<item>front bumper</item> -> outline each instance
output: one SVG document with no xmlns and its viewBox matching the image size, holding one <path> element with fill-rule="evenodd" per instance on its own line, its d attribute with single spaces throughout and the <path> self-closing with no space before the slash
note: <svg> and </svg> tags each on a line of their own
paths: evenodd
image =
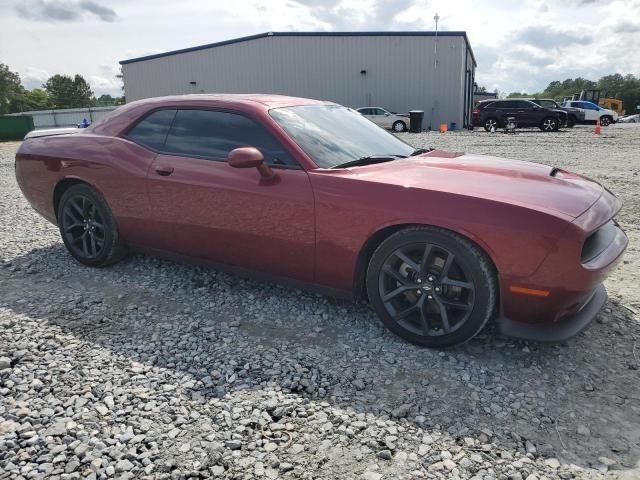
<svg viewBox="0 0 640 480">
<path fill-rule="evenodd" d="M 575 336 L 587 328 L 591 323 L 606 302 L 607 298 L 607 293 L 605 288 L 601 283 L 587 299 L 578 311 L 565 318 L 560 322 L 548 324 L 531 324 L 516 322 L 505 317 L 501 317 L 498 321 L 498 326 L 501 333 L 507 336 L 524 339 L 532 341 L 547 342 L 562 342 Z"/>
</svg>

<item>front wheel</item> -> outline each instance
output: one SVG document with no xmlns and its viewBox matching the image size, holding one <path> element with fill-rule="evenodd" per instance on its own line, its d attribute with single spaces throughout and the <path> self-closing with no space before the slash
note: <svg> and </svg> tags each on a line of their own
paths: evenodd
<svg viewBox="0 0 640 480">
<path fill-rule="evenodd" d="M 366 285 L 369 299 L 378 316 L 389 329 L 401 337 L 415 344 L 430 347 L 446 347 L 466 342 L 475 336 L 484 326 L 494 312 L 497 295 L 497 283 L 492 265 L 486 254 L 468 240 L 450 231 L 433 227 L 412 227 L 397 232 L 384 241 L 373 254 L 367 270 Z"/>
<path fill-rule="evenodd" d="M 550 132 L 558 130 L 559 126 L 558 120 L 555 118 L 551 117 L 547 117 L 541 122 L 540 127 L 541 130 L 546 132 Z"/>
<path fill-rule="evenodd" d="M 406 131 L 407 128 L 405 123 L 403 121 L 399 121 L 399 120 L 395 122 L 394 123 L 392 127 L 392 128 L 394 132 L 402 132 Z"/>
<path fill-rule="evenodd" d="M 67 249 L 76 260 L 88 266 L 101 267 L 115 262 L 120 259 L 124 252 L 119 237 L 115 218 L 103 197 L 96 190 L 85 184 L 77 184 L 65 191 L 61 198 L 58 209 L 58 223 L 63 241 Z"/>
<path fill-rule="evenodd" d="M 612 117 L 605 115 L 600 118 L 600 124 L 603 126 L 607 126 L 611 124 L 612 122 Z"/>
</svg>

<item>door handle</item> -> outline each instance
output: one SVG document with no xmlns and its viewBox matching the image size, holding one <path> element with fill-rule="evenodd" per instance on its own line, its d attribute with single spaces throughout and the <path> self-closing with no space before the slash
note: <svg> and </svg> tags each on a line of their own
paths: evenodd
<svg viewBox="0 0 640 480">
<path fill-rule="evenodd" d="M 155 169 L 156 173 L 162 176 L 168 176 L 172 174 L 174 170 L 174 168 L 170 166 L 156 166 Z"/>
</svg>

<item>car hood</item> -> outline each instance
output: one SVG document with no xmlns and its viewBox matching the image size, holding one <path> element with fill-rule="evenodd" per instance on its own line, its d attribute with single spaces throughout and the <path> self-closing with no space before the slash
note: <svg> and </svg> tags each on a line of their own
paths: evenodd
<svg viewBox="0 0 640 480">
<path fill-rule="evenodd" d="M 597 183 L 579 175 L 545 165 L 481 155 L 466 155 L 454 152 L 433 151 L 428 154 L 374 165 L 352 168 L 351 172 L 363 180 L 401 186 L 405 188 L 414 188 L 441 191 L 504 202 L 551 213 L 560 214 L 564 217 L 574 219 L 584 212 L 597 201 L 603 191 L 603 187 Z"/>
</svg>

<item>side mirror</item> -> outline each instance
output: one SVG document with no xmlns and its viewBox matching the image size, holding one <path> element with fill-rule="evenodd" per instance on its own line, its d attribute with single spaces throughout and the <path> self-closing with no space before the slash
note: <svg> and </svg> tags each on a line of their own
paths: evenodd
<svg viewBox="0 0 640 480">
<path fill-rule="evenodd" d="M 228 154 L 227 161 L 230 166 L 236 168 L 257 168 L 261 176 L 265 179 L 273 179 L 276 175 L 272 169 L 264 162 L 264 158 L 261 152 L 254 147 L 241 147 L 233 150 Z"/>
<path fill-rule="evenodd" d="M 227 161 L 231 167 L 238 168 L 257 168 L 264 162 L 264 158 L 261 152 L 257 149 L 253 147 L 242 147 L 232 150 L 228 155 Z"/>
</svg>

